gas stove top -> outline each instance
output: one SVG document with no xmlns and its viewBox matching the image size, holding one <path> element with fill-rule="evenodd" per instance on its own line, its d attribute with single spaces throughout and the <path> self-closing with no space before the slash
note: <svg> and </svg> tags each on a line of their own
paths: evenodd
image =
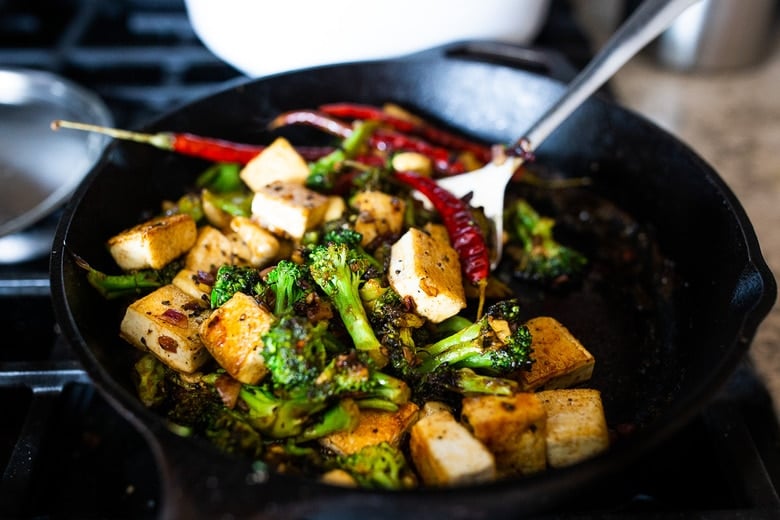
<svg viewBox="0 0 780 520">
<path fill-rule="evenodd" d="M 0 406 L 5 411 L 0 426 L 0 518 L 156 518 L 160 510 L 160 479 L 153 455 L 137 431 L 108 405 L 92 385 L 70 349 L 59 335 L 53 314 L 48 283 L 48 258 L 12 265 L 0 265 L 0 323 L 4 332 L 0 347 Z M 57 73 L 99 94 L 110 108 L 117 126 L 136 127 L 176 105 L 208 92 L 241 75 L 211 55 L 194 37 L 181 0 L 69 1 L 8 1 L 0 2 L 0 66 L 35 68 Z M 594 517 L 629 518 L 777 518 L 780 514 L 780 434 L 769 396 L 746 360 L 723 390 L 689 426 L 614 479 L 552 512 L 544 518 Z M 554 2 L 548 23 L 533 46 L 562 54 L 577 69 L 590 59 L 589 47 L 564 2 Z"/>
</svg>

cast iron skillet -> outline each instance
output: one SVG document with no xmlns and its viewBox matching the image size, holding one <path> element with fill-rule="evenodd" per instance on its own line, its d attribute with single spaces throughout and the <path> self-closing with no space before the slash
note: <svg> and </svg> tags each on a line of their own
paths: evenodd
<svg viewBox="0 0 780 520">
<path fill-rule="evenodd" d="M 776 298 L 775 282 L 762 258 L 754 232 L 740 204 L 716 173 L 686 146 L 643 119 L 603 99 L 593 98 L 583 105 L 538 151 L 538 166 L 576 176 L 589 175 L 594 183 L 587 189 L 623 209 L 637 221 L 654 247 L 640 249 L 650 267 L 649 291 L 637 295 L 627 307 L 621 289 L 595 296 L 576 291 L 529 302 L 529 315 L 548 312 L 561 320 L 594 352 L 598 363 L 591 384 L 602 391 L 610 425 L 634 424 L 635 432 L 615 443 L 606 454 L 576 466 L 531 477 L 466 488 L 388 493 L 337 488 L 278 474 L 220 454 L 198 439 L 176 437 L 161 418 L 145 409 L 135 397 L 130 376 L 134 350 L 117 338 L 121 307 L 105 303 L 89 285 L 69 253 L 76 252 L 101 270 L 114 268 L 103 246 L 107 238 L 157 211 L 162 198 L 177 198 L 205 164 L 135 144 L 114 143 L 78 190 L 64 214 L 54 244 L 51 268 L 55 311 L 63 332 L 102 394 L 147 437 L 160 465 L 164 517 L 197 518 L 224 514 L 261 518 L 330 518 L 399 517 L 404 514 L 454 518 L 485 518 L 543 511 L 559 505 L 613 475 L 689 421 L 729 376 Z M 325 67 L 239 83 L 164 116 L 146 130 L 185 131 L 247 142 L 268 142 L 263 125 L 280 111 L 337 101 L 380 103 L 393 101 L 487 142 L 513 141 L 563 90 L 561 82 L 499 63 L 495 55 L 485 60 L 484 46 L 457 45 L 406 59 Z M 600 279 L 608 282 L 614 274 L 603 270 Z M 578 208 L 568 208 L 579 220 Z"/>
</svg>

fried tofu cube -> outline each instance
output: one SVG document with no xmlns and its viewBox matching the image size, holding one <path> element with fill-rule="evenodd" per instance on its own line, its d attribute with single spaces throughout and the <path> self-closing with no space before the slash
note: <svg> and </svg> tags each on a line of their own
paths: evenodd
<svg viewBox="0 0 780 520">
<path fill-rule="evenodd" d="M 273 261 L 277 256 L 280 250 L 279 240 L 271 233 L 262 227 L 255 221 L 247 217 L 237 216 L 231 220 L 230 226 L 235 234 L 235 239 L 233 243 L 233 252 L 239 263 L 244 263 L 256 267 L 264 267 Z"/>
<path fill-rule="evenodd" d="M 185 259 L 185 268 L 191 271 L 197 272 L 199 271 L 215 273 L 220 266 L 232 263 L 232 245 L 227 236 L 217 229 L 209 225 L 204 225 L 198 231 L 197 237 L 193 247 L 189 250 Z"/>
<path fill-rule="evenodd" d="M 448 243 L 435 239 L 428 234 L 416 228 L 410 228 L 391 248 L 391 255 L 388 274 L 389 283 L 398 294 L 413 301 L 417 313 L 436 323 L 440 322 L 456 314 L 467 305 L 462 281 L 461 268 L 457 253 Z"/>
<path fill-rule="evenodd" d="M 524 390 L 534 390 L 564 388 L 586 381 L 592 376 L 595 360 L 593 356 L 571 333 L 566 327 L 553 318 L 544 316 L 531 319 L 526 323 L 532 336 L 532 345 L 534 362 L 530 370 L 519 372 L 516 377 Z"/>
<path fill-rule="evenodd" d="M 108 244 L 109 251 L 116 262 L 123 270 L 160 269 L 189 250 L 194 245 L 197 234 L 196 224 L 191 216 L 184 214 L 176 214 L 150 220 L 133 227 L 109 239 Z"/>
<path fill-rule="evenodd" d="M 449 405 L 441 401 L 426 401 L 420 411 L 420 417 L 422 417 L 436 413 L 441 412 L 445 412 L 452 413 L 452 410 Z"/>
<path fill-rule="evenodd" d="M 419 407 L 411 401 L 400 406 L 398 410 L 393 412 L 371 409 L 364 409 L 360 411 L 359 421 L 355 429 L 349 432 L 340 431 L 328 435 L 320 439 L 320 444 L 338 454 L 345 455 L 354 453 L 367 446 L 377 445 L 385 441 L 395 447 L 400 446 L 401 440 L 418 417 Z"/>
<path fill-rule="evenodd" d="M 405 202 L 400 198 L 378 191 L 362 191 L 350 199 L 350 206 L 357 211 L 357 217 L 353 228 L 362 234 L 361 246 L 368 247 L 378 238 L 389 237 L 393 239 L 399 235 L 402 230 L 405 210 Z"/>
<path fill-rule="evenodd" d="M 423 230 L 431 236 L 434 240 L 449 244 L 451 244 L 448 231 L 444 225 L 430 222 L 427 222 L 424 227 Z"/>
<path fill-rule="evenodd" d="M 546 438 L 547 460 L 550 467 L 564 467 L 583 461 L 605 451 L 609 446 L 609 435 L 600 393 L 597 389 L 561 389 L 541 391 L 537 394 L 547 413 L 547 423 Z"/>
<path fill-rule="evenodd" d="M 329 199 L 325 196 L 296 183 L 276 181 L 261 188 L 255 192 L 252 202 L 252 215 L 263 227 L 275 233 L 284 235 L 295 240 L 301 239 L 305 232 L 321 224 L 329 204 Z"/>
<path fill-rule="evenodd" d="M 246 164 L 240 173 L 240 177 L 251 190 L 256 192 L 269 184 L 279 181 L 288 182 L 303 185 L 309 173 L 309 167 L 303 158 L 285 138 L 280 137 L 275 140 L 264 150 Z"/>
<path fill-rule="evenodd" d="M 199 303 L 203 307 L 209 307 L 210 303 L 210 296 L 212 287 L 204 282 L 198 272 L 186 269 L 182 269 L 177 274 L 172 281 L 172 284 Z"/>
<path fill-rule="evenodd" d="M 137 348 L 150 351 L 163 362 L 175 370 L 186 373 L 192 373 L 204 364 L 210 357 L 198 334 L 199 326 L 208 314 L 196 300 L 171 284 L 159 288 L 129 305 L 120 325 L 120 336 Z"/>
<path fill-rule="evenodd" d="M 273 315 L 258 304 L 256 300 L 250 296 L 242 293 L 236 293 L 226 302 L 214 311 L 200 326 L 200 335 L 205 346 L 217 362 L 235 379 L 246 384 L 256 384 L 266 375 L 267 370 L 260 352 L 263 346 L 261 337 L 270 327 L 274 319 Z"/>
<path fill-rule="evenodd" d="M 431 486 L 445 486 L 466 485 L 491 481 L 497 477 L 494 457 L 491 452 L 448 412 L 443 411 L 424 416 L 413 425 L 410 431 L 409 447 L 412 460 L 423 482 Z"/>
<path fill-rule="evenodd" d="M 488 395 L 465 397 L 462 401 L 461 419 L 472 432 L 494 455 L 499 476 L 514 475 L 529 475 L 544 470 L 546 466 L 546 450 L 545 437 L 547 416 L 546 411 L 539 398 L 533 393 L 521 393 L 509 396 L 500 396 Z"/>
</svg>

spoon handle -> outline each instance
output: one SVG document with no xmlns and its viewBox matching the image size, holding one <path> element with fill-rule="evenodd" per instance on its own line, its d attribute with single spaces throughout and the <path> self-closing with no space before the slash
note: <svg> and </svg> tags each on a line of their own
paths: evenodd
<svg viewBox="0 0 780 520">
<path fill-rule="evenodd" d="M 673 20 L 687 8 L 700 0 L 645 0 L 618 29 L 589 63 L 573 80 L 564 94 L 526 133 L 525 138 L 518 143 L 526 152 L 534 150 L 582 103 L 611 77 L 632 57 L 670 25 Z"/>
</svg>

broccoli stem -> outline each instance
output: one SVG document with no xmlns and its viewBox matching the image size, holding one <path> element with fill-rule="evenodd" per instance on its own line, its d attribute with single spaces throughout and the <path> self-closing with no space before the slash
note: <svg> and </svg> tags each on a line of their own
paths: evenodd
<svg viewBox="0 0 780 520">
<path fill-rule="evenodd" d="M 105 299 L 114 299 L 127 296 L 143 294 L 170 283 L 181 266 L 175 262 L 159 270 L 146 269 L 117 275 L 109 275 L 94 268 L 82 258 L 77 255 L 73 254 L 76 264 L 87 272 L 87 280 Z"/>
<path fill-rule="evenodd" d="M 493 364 L 491 360 L 484 355 L 484 350 L 472 342 L 462 342 L 464 343 L 453 344 L 447 349 L 438 354 L 431 357 L 425 357 L 419 366 L 419 370 L 423 372 L 431 372 L 441 365 L 456 365 L 460 363 L 465 363 L 472 368 L 480 368 L 487 369 L 491 368 Z"/>
<path fill-rule="evenodd" d="M 411 483 L 407 478 L 407 469 L 406 460 L 401 450 L 386 442 L 367 446 L 352 454 L 336 457 L 336 465 L 346 471 L 356 480 L 361 487 L 376 489 L 394 490 L 403 489 Z"/>
<path fill-rule="evenodd" d="M 397 405 L 407 402 L 411 396 L 411 391 L 406 382 L 402 380 L 379 371 L 373 371 L 370 377 L 370 383 L 372 388 L 371 397 L 380 399 Z"/>
<path fill-rule="evenodd" d="M 239 393 L 239 397 L 247 407 L 247 417 L 253 427 L 263 434 L 277 439 L 297 436 L 302 434 L 311 417 L 327 408 L 327 403 L 324 399 L 312 398 L 305 396 L 283 399 L 277 397 L 263 387 L 246 385 L 242 385 Z"/>
<path fill-rule="evenodd" d="M 375 128 L 376 124 L 372 122 L 359 122 L 355 123 L 352 133 L 342 141 L 340 148 L 319 159 L 310 165 L 310 172 L 306 180 L 307 187 L 328 192 L 334 188 L 336 174 L 341 164 L 345 161 L 355 156 L 359 149 L 368 139 Z"/>
<path fill-rule="evenodd" d="M 356 267 L 355 272 L 349 258 L 349 247 L 345 244 L 332 244 L 318 246 L 311 252 L 309 266 L 312 277 L 332 301 L 357 349 L 367 353 L 379 368 L 383 367 L 387 362 L 387 357 L 383 351 L 383 347 L 377 338 L 367 315 L 360 296 L 360 267 Z"/>
<path fill-rule="evenodd" d="M 351 399 L 342 399 L 335 405 L 324 412 L 320 420 L 314 424 L 306 427 L 301 434 L 297 436 L 296 442 L 304 442 L 317 439 L 338 431 L 351 431 L 358 425 L 360 411 L 358 405 Z"/>
<path fill-rule="evenodd" d="M 459 331 L 436 342 L 417 349 L 417 353 L 420 363 L 414 370 L 419 374 L 426 374 L 434 371 L 443 366 L 478 369 L 493 375 L 502 375 L 531 366 L 531 336 L 529 330 L 522 322 L 520 315 L 520 306 L 518 300 L 505 300 L 494 304 L 488 308 L 484 316 L 477 321 L 468 325 Z"/>
<path fill-rule="evenodd" d="M 461 329 L 446 337 L 432 344 L 425 347 L 425 355 L 432 357 L 436 357 L 450 352 L 467 343 L 473 342 L 481 336 L 482 332 L 482 320 L 474 323 L 470 323 Z"/>
<path fill-rule="evenodd" d="M 520 390 L 520 386 L 516 381 L 504 378 L 482 375 L 468 368 L 462 368 L 454 371 L 453 378 L 453 389 L 459 393 L 464 395 L 475 394 L 500 395 L 512 395 Z"/>
</svg>

